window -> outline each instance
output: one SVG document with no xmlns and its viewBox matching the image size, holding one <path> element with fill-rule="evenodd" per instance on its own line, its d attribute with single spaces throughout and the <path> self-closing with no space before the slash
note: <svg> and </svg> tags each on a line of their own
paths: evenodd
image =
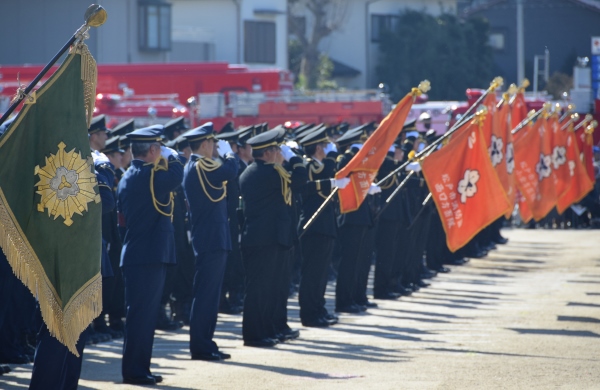
<svg viewBox="0 0 600 390">
<path fill-rule="evenodd" d="M 259 63 L 276 64 L 276 26 L 275 22 L 244 21 L 244 61 L 247 63 Z"/>
<path fill-rule="evenodd" d="M 140 50 L 149 51 L 166 51 L 171 50 L 171 5 L 160 1 L 148 1 L 138 2 L 139 16 L 139 46 Z"/>
<path fill-rule="evenodd" d="M 491 33 L 489 36 L 489 46 L 493 48 L 495 50 L 504 50 L 505 48 L 505 36 L 503 33 L 497 32 L 495 33 Z"/>
<path fill-rule="evenodd" d="M 379 42 L 383 34 L 388 31 L 393 32 L 397 30 L 400 21 L 400 17 L 396 15 L 380 15 L 373 14 L 371 17 L 371 42 Z"/>
</svg>

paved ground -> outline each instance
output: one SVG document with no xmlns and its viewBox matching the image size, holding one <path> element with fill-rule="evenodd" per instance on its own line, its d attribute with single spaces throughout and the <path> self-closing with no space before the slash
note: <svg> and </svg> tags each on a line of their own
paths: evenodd
<svg viewBox="0 0 600 390">
<path fill-rule="evenodd" d="M 328 329 L 305 329 L 297 322 L 298 312 L 297 299 L 290 300 L 291 325 L 302 329 L 300 340 L 267 350 L 241 346 L 241 316 L 221 316 L 217 331 L 217 341 L 224 351 L 233 354 L 233 359 L 223 363 L 189 361 L 187 327 L 176 333 L 157 332 L 152 371 L 165 377 L 162 388 L 171 389 L 375 389 L 600 389 L 600 230 L 566 231 L 532 230 L 508 230 L 503 232 L 511 241 L 484 259 L 473 260 L 465 266 L 452 267 L 452 272 L 434 278 L 430 287 L 398 301 L 378 301 L 380 307 L 364 315 L 343 315 L 340 324 Z M 120 341 L 86 348 L 80 389 L 119 389 L 138 388 L 121 384 L 120 361 L 122 346 Z M 27 388 L 31 367 L 14 366 L 15 371 L 0 378 L 0 389 Z M 331 287 L 328 293 L 328 304 L 334 303 Z"/>
</svg>

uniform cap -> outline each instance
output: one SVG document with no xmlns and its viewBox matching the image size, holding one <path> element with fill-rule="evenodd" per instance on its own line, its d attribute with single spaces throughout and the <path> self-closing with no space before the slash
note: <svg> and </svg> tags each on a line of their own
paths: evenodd
<svg viewBox="0 0 600 390">
<path fill-rule="evenodd" d="M 162 142 L 163 138 L 163 125 L 153 125 L 153 126 L 142 128 L 134 131 L 126 135 L 127 139 L 132 143 Z"/>
<path fill-rule="evenodd" d="M 253 149 L 262 149 L 273 146 L 278 146 L 285 135 L 285 128 L 281 127 L 282 128 L 277 128 L 265 132 L 255 136 L 247 140 L 247 144 L 251 145 Z"/>
<path fill-rule="evenodd" d="M 88 130 L 88 134 L 92 134 L 101 131 L 108 131 L 107 127 L 106 126 L 106 119 L 105 115 L 98 115 L 100 116 L 93 117 L 90 126 Z"/>
<path fill-rule="evenodd" d="M 110 132 L 111 137 L 118 136 L 122 136 L 127 134 L 135 130 L 135 128 L 134 119 L 131 119 L 118 125 L 113 128 Z"/>
<path fill-rule="evenodd" d="M 336 143 L 340 146 L 345 146 L 362 141 L 362 138 L 366 136 L 363 130 L 363 126 L 359 126 L 359 127 L 349 130 L 346 133 L 336 140 Z"/>
<path fill-rule="evenodd" d="M 233 122 L 229 121 L 223 126 L 219 132 L 219 134 L 233 133 L 235 132 L 235 128 L 234 127 Z"/>
<path fill-rule="evenodd" d="M 105 144 L 105 148 L 100 152 L 104 153 L 108 153 L 119 152 L 124 153 L 125 151 L 124 150 L 120 148 L 120 144 L 119 141 L 120 137 L 118 135 L 107 140 Z"/>
<path fill-rule="evenodd" d="M 168 122 L 164 125 L 164 133 L 167 137 L 171 138 L 172 137 L 174 132 L 177 131 L 187 130 L 188 128 L 185 123 L 185 117 L 180 117 L 173 119 Z"/>
<path fill-rule="evenodd" d="M 205 140 L 215 138 L 213 123 L 212 122 L 208 122 L 189 131 L 184 134 L 184 138 L 190 142 L 196 142 Z"/>
<path fill-rule="evenodd" d="M 327 134 L 328 127 L 323 126 L 309 133 L 304 137 L 297 142 L 303 147 L 304 147 L 320 143 L 325 143 L 329 141 Z"/>
</svg>

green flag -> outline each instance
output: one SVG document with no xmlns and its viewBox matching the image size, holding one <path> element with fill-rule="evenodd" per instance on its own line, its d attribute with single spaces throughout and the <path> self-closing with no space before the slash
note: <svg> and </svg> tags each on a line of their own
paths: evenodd
<svg viewBox="0 0 600 390">
<path fill-rule="evenodd" d="M 96 80 L 96 65 L 85 45 L 81 42 L 70 53 L 56 72 L 26 102 L 18 116 L 0 139 L 0 244 L 15 274 L 30 290 L 39 301 L 43 318 L 51 334 L 77 355 L 75 347 L 81 333 L 101 311 L 101 206 L 87 132 L 88 125 L 93 109 Z"/>
</svg>

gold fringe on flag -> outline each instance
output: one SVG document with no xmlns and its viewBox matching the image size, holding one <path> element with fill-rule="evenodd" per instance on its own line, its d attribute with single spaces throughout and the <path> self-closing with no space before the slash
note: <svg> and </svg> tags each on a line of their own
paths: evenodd
<svg viewBox="0 0 600 390">
<path fill-rule="evenodd" d="M 102 286 L 100 273 L 91 279 L 75 293 L 63 310 L 61 300 L 46 275 L 42 266 L 33 249 L 27 240 L 24 233 L 16 223 L 2 190 L 0 188 L 0 246 L 3 250 L 15 274 L 39 301 L 42 316 L 50 334 L 63 344 L 75 355 L 79 357 L 76 346 L 80 335 L 101 312 L 102 308 Z"/>
<path fill-rule="evenodd" d="M 88 128 L 89 128 L 93 115 L 96 98 L 97 74 L 97 69 L 96 62 L 89 50 L 86 44 L 81 41 L 75 47 L 73 51 L 81 55 L 81 78 L 83 82 L 84 94 L 84 104 L 86 108 L 86 116 Z"/>
</svg>

